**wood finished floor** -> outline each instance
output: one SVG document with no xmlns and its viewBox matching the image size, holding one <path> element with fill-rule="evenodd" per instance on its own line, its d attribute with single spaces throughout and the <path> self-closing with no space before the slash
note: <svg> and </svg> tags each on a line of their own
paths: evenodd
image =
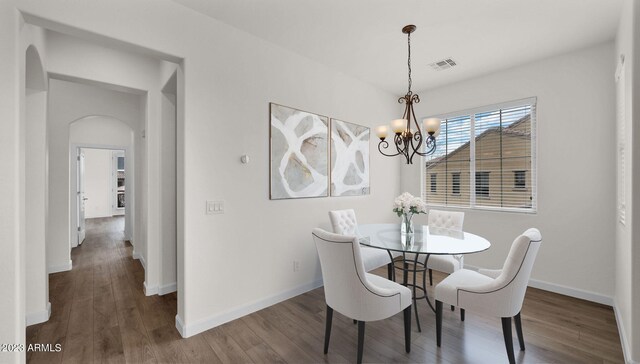
<svg viewBox="0 0 640 364">
<path fill-rule="evenodd" d="M 322 353 L 325 307 L 323 292 L 320 288 L 187 339 L 182 339 L 175 328 L 176 294 L 146 297 L 143 293 L 144 270 L 139 261 L 132 259 L 132 246 L 123 240 L 123 218 L 118 218 L 87 220 L 87 237 L 83 245 L 72 250 L 73 271 L 50 274 L 50 301 L 52 305 L 52 316 L 48 322 L 27 327 L 27 343 L 62 344 L 62 352 L 28 352 L 28 363 L 82 363 L 101 362 L 124 363 L 309 363 L 324 362 L 339 363 L 354 362 L 356 357 L 357 326 L 349 319 L 335 312 L 331 343 L 328 356 Z M 529 288 L 522 312 L 526 352 L 517 351 L 517 338 L 514 345 L 517 363 L 620 363 L 624 362 L 613 310 L 609 307 Z M 402 314 L 383 321 L 367 323 L 363 361 L 375 363 L 406 362 L 419 363 L 507 363 L 499 319 L 467 313 L 465 323 L 459 320 L 458 311 L 445 310 L 443 322 L 443 345 L 439 350 L 435 343 L 435 317 L 424 302 L 418 302 L 423 333 L 418 333 L 414 321 L 411 354 L 404 353 Z M 444 276 L 434 272 L 434 281 L 440 281 Z M 377 273 L 386 277 L 386 269 L 380 269 Z"/>
</svg>

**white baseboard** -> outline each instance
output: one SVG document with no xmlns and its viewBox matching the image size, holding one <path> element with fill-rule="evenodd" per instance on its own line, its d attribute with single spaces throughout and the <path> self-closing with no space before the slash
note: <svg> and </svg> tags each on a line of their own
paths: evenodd
<svg viewBox="0 0 640 364">
<path fill-rule="evenodd" d="M 223 324 L 260 310 L 291 298 L 322 286 L 323 282 L 320 280 L 299 286 L 294 288 L 265 298 L 227 311 L 207 318 L 202 319 L 190 324 L 185 324 L 179 316 L 176 316 L 176 327 L 183 338 L 187 338 Z"/>
<path fill-rule="evenodd" d="M 534 279 L 530 279 L 528 286 L 535 288 L 560 294 L 597 303 L 609 306 L 614 306 L 614 302 L 613 297 L 600 294 L 580 289 Z M 474 266 L 465 264 L 464 268 L 474 270 L 478 270 L 479 268 Z"/>
<path fill-rule="evenodd" d="M 617 307 L 617 303 L 614 302 L 613 308 L 620 337 L 625 363 L 630 364 L 638 364 L 638 362 L 632 360 L 631 347 L 629 344 L 628 337 L 625 330 L 623 325 L 621 324 L 622 318 Z"/>
<path fill-rule="evenodd" d="M 185 333 L 185 326 L 182 319 L 178 316 L 180 315 L 176 315 L 175 320 L 176 318 L 176 329 L 178 330 L 182 337 L 186 338 Z"/>
<path fill-rule="evenodd" d="M 600 294 L 588 291 L 557 284 L 542 281 L 533 279 L 530 279 L 529 284 L 530 287 L 536 288 L 564 295 L 589 301 L 609 306 L 614 306 L 614 302 L 613 297 Z"/>
<path fill-rule="evenodd" d="M 177 291 L 177 284 L 176 282 L 168 284 L 159 286 L 158 289 L 158 295 L 163 295 Z"/>
<path fill-rule="evenodd" d="M 143 282 L 144 292 L 146 296 L 157 295 L 158 293 L 158 286 L 156 286 L 148 287 L 146 282 L 147 281 Z"/>
<path fill-rule="evenodd" d="M 70 261 L 66 264 L 61 265 L 57 266 L 48 266 L 47 271 L 48 274 L 56 273 L 61 272 L 68 271 L 72 270 L 72 260 L 68 260 Z"/>
<path fill-rule="evenodd" d="M 26 314 L 25 319 L 25 326 L 29 326 L 41 323 L 48 321 L 51 315 L 51 303 L 47 301 L 46 309 L 38 312 L 28 313 Z"/>
<path fill-rule="evenodd" d="M 133 259 L 141 260 L 140 261 L 144 269 L 146 270 L 146 261 L 144 258 L 144 256 L 137 252 L 133 251 L 132 256 Z"/>
</svg>

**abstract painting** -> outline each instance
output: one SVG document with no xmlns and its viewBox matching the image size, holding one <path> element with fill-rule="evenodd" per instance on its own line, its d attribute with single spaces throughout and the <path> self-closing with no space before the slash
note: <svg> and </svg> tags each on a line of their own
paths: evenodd
<svg viewBox="0 0 640 364">
<path fill-rule="evenodd" d="M 270 196 L 271 200 L 280 199 L 319 197 L 328 197 L 328 131 L 329 121 L 327 117 L 322 116 L 276 104 L 270 102 L 270 139 Z"/>
<path fill-rule="evenodd" d="M 345 196 L 368 195 L 370 190 L 369 169 L 369 149 L 370 129 L 367 127 L 334 119 L 331 119 L 331 196 Z"/>
</svg>

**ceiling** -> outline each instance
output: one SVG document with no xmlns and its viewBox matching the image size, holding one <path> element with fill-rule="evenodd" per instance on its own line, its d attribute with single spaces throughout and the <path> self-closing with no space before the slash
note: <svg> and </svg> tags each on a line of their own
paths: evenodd
<svg viewBox="0 0 640 364">
<path fill-rule="evenodd" d="M 622 7 L 622 0 L 281 0 L 173 0 L 178 3 L 290 50 L 339 71 L 398 95 L 405 93 L 407 88 L 407 37 L 400 31 L 405 24 L 415 24 L 418 28 L 412 35 L 412 66 L 413 90 L 418 91 L 474 77 L 614 39 Z M 450 57 L 458 63 L 456 67 L 441 71 L 433 70 L 429 64 Z"/>
</svg>

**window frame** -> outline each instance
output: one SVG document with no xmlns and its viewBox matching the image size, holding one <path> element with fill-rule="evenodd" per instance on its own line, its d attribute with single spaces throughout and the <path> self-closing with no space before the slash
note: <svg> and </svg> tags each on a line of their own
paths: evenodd
<svg viewBox="0 0 640 364">
<path fill-rule="evenodd" d="M 470 192 L 469 205 L 444 204 L 427 202 L 428 207 L 451 208 L 463 210 L 480 210 L 510 213 L 537 214 L 539 206 L 538 195 L 538 156 L 537 152 L 538 148 L 538 129 L 537 106 L 537 96 L 498 103 L 446 113 L 429 116 L 438 118 L 442 120 L 451 119 L 467 116 L 470 118 L 470 169 L 469 167 L 470 177 L 469 186 Z M 515 108 L 529 106 L 531 107 L 531 119 L 530 123 L 531 139 L 530 143 L 531 151 L 530 188 L 531 186 L 531 208 L 508 207 L 477 206 L 476 200 L 475 185 L 476 162 L 475 153 L 475 115 L 492 111 L 503 109 Z M 422 199 L 426 201 L 426 168 L 427 156 L 421 157 L 421 171 L 420 175 L 421 185 Z M 480 197 L 480 200 L 486 200 L 488 197 Z M 526 177 L 524 190 L 526 189 Z M 519 190 L 523 188 L 515 188 Z"/>
</svg>

